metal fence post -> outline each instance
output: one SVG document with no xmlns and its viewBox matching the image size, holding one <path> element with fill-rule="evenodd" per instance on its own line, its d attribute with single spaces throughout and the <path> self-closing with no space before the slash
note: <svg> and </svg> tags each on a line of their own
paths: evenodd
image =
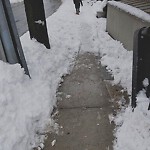
<svg viewBox="0 0 150 150">
<path fill-rule="evenodd" d="M 28 69 L 24 55 L 20 41 L 16 26 L 13 14 L 9 0 L 4 0 L 0 1 L 0 34 L 2 42 L 3 48 L 4 48 L 5 56 L 7 61 L 12 64 L 19 63 L 24 69 L 26 74 L 30 76 L 29 73 Z"/>
<path fill-rule="evenodd" d="M 8 62 L 12 64 L 17 63 L 18 63 L 18 61 L 15 50 L 13 44 L 9 30 L 9 28 L 7 22 L 5 13 L 2 1 L 0 1 L 0 21 L 1 19 L 0 24 L 0 31 L 2 43 L 3 46 L 6 54 L 6 58 Z"/>
<path fill-rule="evenodd" d="M 4 50 L 1 40 L 1 37 L 0 39 L 0 60 L 5 61 L 3 62 L 7 62 Z"/>
<path fill-rule="evenodd" d="M 150 82 L 150 47 L 150 27 L 143 27 L 135 32 L 134 37 L 133 57 L 133 65 L 132 82 L 132 107 L 135 108 L 136 106 L 136 100 L 137 94 L 138 94 L 140 90 L 145 89 L 147 97 L 150 97 L 150 85 L 149 85 L 146 87 L 144 87 L 143 82 L 146 77 L 149 81 Z"/>
<path fill-rule="evenodd" d="M 46 21 L 44 7 L 43 0 L 36 0 L 36 3 L 35 0 L 24 0 L 25 8 L 27 19 L 30 35 L 31 40 L 33 38 L 34 38 L 39 42 L 45 45 L 46 47 L 46 48 L 50 49 L 50 45 L 47 31 Z"/>
</svg>

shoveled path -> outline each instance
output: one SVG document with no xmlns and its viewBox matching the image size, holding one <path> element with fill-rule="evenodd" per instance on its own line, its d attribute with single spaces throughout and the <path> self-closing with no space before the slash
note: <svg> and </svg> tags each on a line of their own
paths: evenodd
<svg viewBox="0 0 150 150">
<path fill-rule="evenodd" d="M 111 102 L 110 103 L 111 99 L 107 90 L 104 80 L 110 79 L 110 77 L 103 67 L 102 68 L 98 61 L 98 57 L 91 53 L 85 53 L 79 55 L 76 60 L 76 63 L 70 75 L 64 76 L 64 81 L 61 86 L 58 90 L 58 109 L 59 113 L 56 116 L 56 121 L 60 125 L 59 134 L 51 133 L 46 141 L 44 150 L 112 150 L 112 143 L 114 139 L 113 134 L 114 125 L 109 119 L 109 114 L 113 114 L 113 106 Z"/>
</svg>

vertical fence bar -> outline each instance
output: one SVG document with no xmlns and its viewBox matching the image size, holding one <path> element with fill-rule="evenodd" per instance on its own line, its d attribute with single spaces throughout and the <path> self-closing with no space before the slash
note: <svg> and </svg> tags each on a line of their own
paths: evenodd
<svg viewBox="0 0 150 150">
<path fill-rule="evenodd" d="M 1 19 L 0 24 L 0 31 L 2 43 L 4 49 L 6 54 L 6 58 L 11 64 L 18 63 L 18 61 L 15 51 L 11 37 L 9 30 L 9 29 L 6 18 L 4 9 L 2 1 L 0 1 L 0 21 Z"/>
<path fill-rule="evenodd" d="M 6 55 L 4 51 L 3 44 L 2 46 L 1 37 L 0 39 L 0 60 L 5 61 L 3 62 L 7 62 L 6 58 L 5 54 Z"/>
<path fill-rule="evenodd" d="M 26 74 L 30 76 L 29 73 L 28 69 L 24 55 L 20 41 L 16 26 L 14 18 L 11 7 L 9 0 L 1 0 L 0 3 L 0 31 L 1 49 L 1 59 L 10 63 L 11 64 L 20 63 L 20 64 L 24 69 Z"/>
<path fill-rule="evenodd" d="M 20 41 L 20 40 L 17 29 L 15 21 L 11 7 L 10 1 L 8 0 L 2 0 L 4 6 L 5 12 L 6 15 L 9 28 L 13 43 L 13 44 L 17 58 L 22 67 L 25 69 L 25 73 L 30 76 L 29 73 L 25 58 L 22 47 Z"/>
</svg>

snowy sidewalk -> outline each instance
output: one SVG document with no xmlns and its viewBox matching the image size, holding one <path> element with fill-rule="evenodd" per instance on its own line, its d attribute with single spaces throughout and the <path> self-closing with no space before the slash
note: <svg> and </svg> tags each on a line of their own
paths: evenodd
<svg viewBox="0 0 150 150">
<path fill-rule="evenodd" d="M 60 150 L 83 150 L 112 149 L 112 140 L 114 150 L 147 150 L 150 146 L 150 111 L 146 110 L 150 100 L 141 92 L 138 98 L 138 105 L 133 114 L 131 106 L 125 109 L 126 99 L 122 94 L 126 91 L 131 96 L 132 84 L 132 60 L 133 52 L 125 50 L 120 42 L 112 39 L 106 31 L 106 19 L 103 18 L 99 19 L 96 18 L 96 11 L 101 9 L 104 4 L 100 1 L 83 0 L 84 5 L 81 9 L 81 14 L 76 16 L 73 1 L 67 0 L 62 0 L 62 4 L 55 14 L 46 19 L 51 47 L 49 51 L 42 45 L 35 40 L 31 40 L 28 32 L 21 37 L 21 41 L 30 73 L 32 78 L 30 79 L 24 73 L 24 71 L 19 64 L 11 65 L 0 61 L 0 114 L 1 118 L 0 125 L 0 150 L 31 150 L 36 149 L 41 150 L 44 146 L 45 133 L 52 130 L 56 127 L 51 114 L 59 97 L 63 99 L 61 102 L 59 99 L 59 114 L 56 118 L 60 126 L 59 135 L 51 134 L 45 145 L 45 150 L 53 149 Z M 74 65 L 74 60 L 78 53 L 80 54 L 77 58 L 72 73 L 64 78 L 64 82 L 59 89 L 57 98 L 56 97 L 58 86 L 63 76 L 70 73 L 70 66 Z M 114 79 L 110 85 L 104 82 L 108 77 L 102 66 L 106 66 L 107 70 L 113 75 Z M 115 117 L 113 116 L 116 106 L 112 107 L 112 103 L 116 103 L 120 110 Z M 120 97 L 115 98 L 111 96 L 118 90 L 120 93 Z M 120 85 L 125 89 L 110 89 L 116 85 Z M 97 64 L 99 54 L 101 57 L 101 65 Z M 115 122 L 116 126 L 113 137 L 112 132 L 115 126 L 110 122 Z M 109 90 L 109 95 L 107 90 Z"/>
<path fill-rule="evenodd" d="M 103 150 L 107 149 L 112 150 L 113 138 L 114 140 L 113 134 L 114 124 L 109 121 L 109 114 L 113 113 L 112 104 L 110 101 L 110 97 L 105 84 L 104 79 L 109 79 L 109 77 L 104 70 L 98 63 L 98 57 L 91 53 L 85 53 L 78 56 L 74 67 L 70 75 L 66 76 L 62 85 L 58 90 L 58 109 L 59 113 L 56 117 L 56 121 L 58 118 L 58 123 L 60 127 L 58 135 L 53 133 L 49 135 L 48 139 L 46 141 L 44 150 L 54 149 L 55 150 Z"/>
</svg>

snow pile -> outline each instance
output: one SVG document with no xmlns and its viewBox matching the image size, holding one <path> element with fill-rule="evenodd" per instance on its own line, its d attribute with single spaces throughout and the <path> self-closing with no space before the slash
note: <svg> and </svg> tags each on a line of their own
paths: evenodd
<svg viewBox="0 0 150 150">
<path fill-rule="evenodd" d="M 147 86 L 148 88 L 149 82 L 148 78 L 145 78 L 143 82 L 143 86 L 146 88 Z"/>
<path fill-rule="evenodd" d="M 25 150 L 26 149 L 30 149 L 30 142 L 36 139 L 35 134 L 39 129 L 44 129 L 45 125 L 48 123 L 47 118 L 49 115 L 49 111 L 44 112 L 43 110 L 48 110 L 48 109 L 52 111 L 52 107 L 55 103 L 51 100 L 51 102 L 49 102 L 50 96 L 46 93 L 49 93 L 50 88 L 48 84 L 43 80 L 31 80 L 26 76 L 24 75 L 24 71 L 20 67 L 18 64 L 14 65 L 9 65 L 2 62 L 0 62 L 0 68 L 1 72 L 0 81 L 0 105 L 0 114 L 1 118 L 0 125 L 0 150 L 11 150 L 15 149 L 17 150 L 21 149 Z M 49 119 L 49 124 L 53 122 Z"/>
<path fill-rule="evenodd" d="M 118 2 L 112 1 L 108 3 L 123 10 L 128 13 L 132 15 L 134 15 L 139 18 L 146 21 L 150 22 L 150 15 L 139 9 L 129 5 Z"/>
<path fill-rule="evenodd" d="M 113 84 L 119 84 L 125 88 L 128 92 L 129 93 L 131 93 L 132 74 L 132 57 L 133 53 L 132 51 L 128 51 L 123 47 L 121 43 L 112 39 L 105 30 L 106 30 L 105 28 L 106 26 L 105 19 L 100 19 L 99 23 L 97 25 L 97 34 L 98 38 L 97 45 L 99 48 L 99 52 L 102 58 L 101 59 L 101 64 L 107 66 L 107 69 L 113 74 L 114 78 Z M 96 43 L 95 44 L 96 46 Z"/>
<path fill-rule="evenodd" d="M 102 1 L 95 1 L 95 3 L 93 3 L 94 10 L 97 12 L 97 11 L 102 12 L 103 12 L 103 8 L 107 5 L 107 1 L 109 0 L 104 0 Z"/>
<path fill-rule="evenodd" d="M 96 12 L 97 11 L 102 11 L 103 10 L 102 5 L 102 1 L 97 1 L 97 2 L 93 4 L 93 6 Z"/>
<path fill-rule="evenodd" d="M 102 10 L 107 4 L 108 0 L 103 0 L 101 6 Z"/>
<path fill-rule="evenodd" d="M 125 113 L 122 112 L 122 113 L 118 115 L 116 120 L 115 120 L 118 127 L 116 135 L 117 139 L 117 142 L 114 147 L 115 150 L 121 150 L 119 149 L 126 150 L 148 150 L 150 146 L 149 139 L 150 141 L 150 111 L 147 110 L 148 106 L 150 101 L 149 100 L 144 93 L 144 91 L 141 91 L 138 96 L 137 101 L 137 108 L 136 108 L 133 113 L 131 107 L 128 107 L 125 111 Z"/>
<path fill-rule="evenodd" d="M 10 0 L 10 3 L 15 3 L 22 2 L 24 0 Z"/>
</svg>

